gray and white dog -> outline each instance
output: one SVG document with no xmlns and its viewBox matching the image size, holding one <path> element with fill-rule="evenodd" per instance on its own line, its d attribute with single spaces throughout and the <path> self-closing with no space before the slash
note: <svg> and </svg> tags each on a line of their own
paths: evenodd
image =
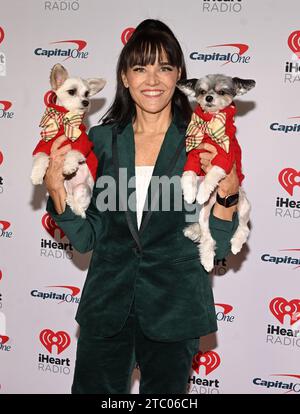
<svg viewBox="0 0 300 414">
<path fill-rule="evenodd" d="M 234 78 L 220 74 L 211 74 L 199 79 L 192 79 L 179 81 L 176 86 L 188 96 L 194 97 L 199 105 L 196 107 L 187 130 L 187 144 L 188 158 L 181 181 L 185 201 L 191 203 L 197 200 L 202 207 L 199 216 L 199 222 L 189 226 L 183 231 L 185 235 L 199 244 L 199 250 L 201 262 L 207 271 L 212 270 L 214 264 L 215 244 L 209 229 L 209 218 L 211 210 L 216 200 L 218 184 L 231 170 L 235 162 L 240 183 L 244 177 L 241 170 L 241 150 L 235 136 L 234 116 L 235 112 L 234 97 L 246 93 L 255 86 L 255 80 Z M 250 215 L 250 204 L 241 185 L 239 191 L 239 199 L 237 207 L 239 218 L 239 225 L 231 241 L 232 252 L 236 254 L 240 251 L 249 234 L 248 224 Z M 193 164 L 190 160 L 194 159 L 199 168 L 199 153 L 204 150 L 197 150 L 197 146 L 203 142 L 207 142 L 215 146 L 218 152 L 217 156 L 212 161 L 213 166 L 206 175 L 202 170 L 199 174 L 204 177 L 198 188 L 199 170 L 193 169 Z"/>
</svg>

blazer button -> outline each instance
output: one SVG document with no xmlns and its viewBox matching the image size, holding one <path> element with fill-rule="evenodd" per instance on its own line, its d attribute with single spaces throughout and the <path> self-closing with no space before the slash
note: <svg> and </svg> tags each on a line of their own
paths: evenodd
<svg viewBox="0 0 300 414">
<path fill-rule="evenodd" d="M 134 253 L 137 257 L 141 257 L 142 256 L 142 252 L 140 251 L 138 247 L 133 247 L 132 249 Z"/>
</svg>

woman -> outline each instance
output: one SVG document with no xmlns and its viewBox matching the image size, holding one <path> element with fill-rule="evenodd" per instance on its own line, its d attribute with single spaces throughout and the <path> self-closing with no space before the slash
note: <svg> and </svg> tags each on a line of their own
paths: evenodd
<svg viewBox="0 0 300 414">
<path fill-rule="evenodd" d="M 142 212 L 149 181 L 155 177 L 180 177 L 186 158 L 184 143 L 185 129 L 190 119 L 191 111 L 187 98 L 176 88 L 176 82 L 186 77 L 186 69 L 181 48 L 173 33 L 164 23 L 156 20 L 145 20 L 139 25 L 122 51 L 118 62 L 116 97 L 102 124 L 91 129 L 89 135 L 94 144 L 94 150 L 99 160 L 98 176 L 111 176 L 120 184 L 125 171 L 127 182 L 120 187 L 129 193 L 124 195 L 116 185 L 116 209 L 98 211 L 101 190 L 96 184 L 86 220 L 76 216 L 66 204 L 62 163 L 69 146 L 59 147 L 65 138 L 58 139 L 53 146 L 50 163 L 45 179 L 49 195 L 47 210 L 69 238 L 76 249 L 82 253 L 94 249 L 76 318 L 80 326 L 76 363 L 72 393 L 129 393 L 131 373 L 137 361 L 141 372 L 140 393 L 185 393 L 193 356 L 198 350 L 199 337 L 217 330 L 213 298 L 209 277 L 199 262 L 197 245 L 183 235 L 187 211 L 175 209 L 175 197 L 180 189 L 171 187 L 169 195 L 170 208 Z M 217 258 L 223 258 L 230 250 L 230 240 L 237 225 L 235 206 L 228 208 L 216 204 L 210 219 L 211 232 L 217 243 Z M 234 170 L 220 184 L 219 192 L 221 197 L 238 192 L 238 180 Z M 207 171 L 211 166 L 210 161 L 215 155 L 213 147 L 205 145 L 201 160 L 202 167 Z M 125 205 L 132 197 L 137 207 L 137 214 Z M 128 186 L 128 181 L 136 175 L 137 187 Z M 156 191 L 154 197 L 161 203 L 161 193 L 165 197 L 165 191 Z M 148 198 L 154 199 L 149 185 Z"/>
</svg>

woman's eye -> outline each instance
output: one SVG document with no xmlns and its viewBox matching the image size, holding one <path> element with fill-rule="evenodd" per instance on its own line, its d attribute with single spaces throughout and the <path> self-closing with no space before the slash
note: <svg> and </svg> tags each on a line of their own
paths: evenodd
<svg viewBox="0 0 300 414">
<path fill-rule="evenodd" d="M 171 66 L 162 66 L 161 69 L 163 71 L 172 71 L 173 69 L 173 67 Z"/>
<path fill-rule="evenodd" d="M 138 72 L 143 72 L 145 68 L 140 66 L 137 66 L 133 68 L 133 71 Z"/>
<path fill-rule="evenodd" d="M 70 89 L 72 90 L 68 90 L 68 93 L 72 96 L 74 96 L 76 92 L 76 90 L 74 89 Z"/>
</svg>

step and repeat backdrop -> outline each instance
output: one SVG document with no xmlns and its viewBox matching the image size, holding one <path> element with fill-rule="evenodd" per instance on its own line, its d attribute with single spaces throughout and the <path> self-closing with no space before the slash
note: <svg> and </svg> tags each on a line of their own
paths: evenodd
<svg viewBox="0 0 300 414">
<path fill-rule="evenodd" d="M 194 358 L 187 387 L 190 394 L 253 393 L 300 393 L 300 255 L 299 232 L 300 206 L 300 112 L 299 97 L 300 75 L 300 4 L 298 0 L 191 0 L 185 3 L 169 0 L 134 0 L 122 1 L 76 0 L 57 1 L 33 0 L 0 0 L 0 393 L 69 393 L 74 369 L 76 345 L 79 328 L 74 319 L 91 256 L 77 253 L 66 237 L 45 211 L 46 193 L 44 186 L 33 187 L 30 181 L 32 151 L 39 139 L 39 123 L 44 110 L 43 95 L 49 88 L 49 72 L 54 63 L 62 63 L 73 76 L 106 78 L 108 84 L 95 98 L 86 121 L 88 127 L 96 124 L 110 105 L 115 91 L 115 71 L 118 55 L 137 24 L 146 18 L 159 18 L 168 24 L 180 41 L 185 55 L 189 77 L 200 77 L 209 73 L 220 73 L 257 80 L 256 88 L 237 100 L 237 136 L 243 150 L 244 186 L 252 205 L 250 240 L 237 257 L 231 256 L 215 265 L 212 276 L 218 332 L 201 339 L 199 351 Z M 132 393 L 139 392 L 139 370 L 135 368 L 132 380 Z"/>
</svg>

